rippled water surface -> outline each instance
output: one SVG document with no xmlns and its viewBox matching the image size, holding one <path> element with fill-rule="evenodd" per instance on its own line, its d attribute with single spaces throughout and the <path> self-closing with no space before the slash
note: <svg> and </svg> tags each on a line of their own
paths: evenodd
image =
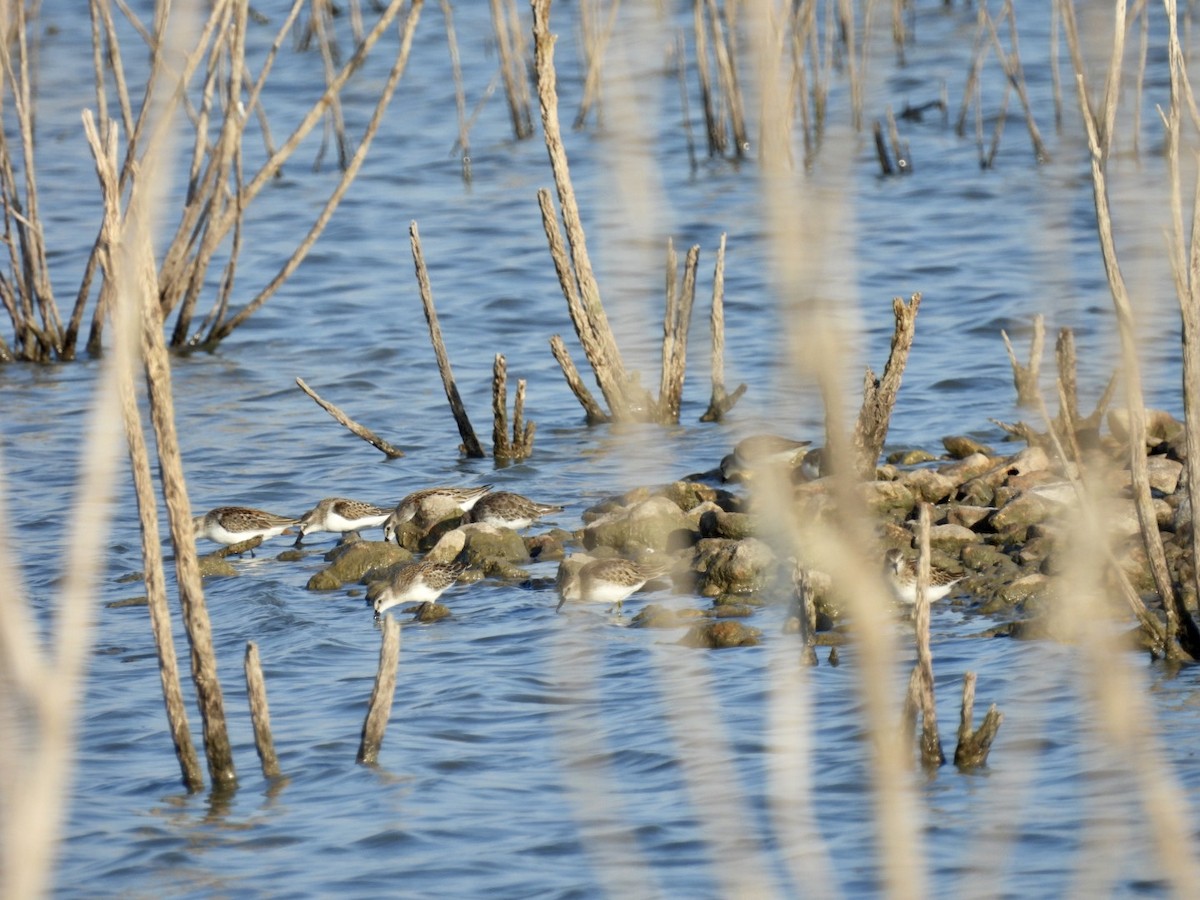
<svg viewBox="0 0 1200 900">
<path fill-rule="evenodd" d="M 97 598 L 98 625 L 54 890 L 60 896 L 342 896 L 871 895 L 882 887 L 856 654 L 801 672 L 778 605 L 756 615 L 764 646 L 705 654 L 674 645 L 681 632 L 625 629 L 598 611 L 555 615 L 554 563 L 532 563 L 526 586 L 487 580 L 445 595 L 455 617 L 434 626 L 404 626 L 395 707 L 377 768 L 353 763 L 381 640 L 359 591 L 313 594 L 304 588 L 322 556 L 279 562 L 271 545 L 205 587 L 241 786 L 231 797 L 184 793 L 166 728 L 146 608 L 106 606 L 142 594 L 138 521 L 130 487 L 120 485 Z M 629 71 L 645 97 L 637 127 L 624 133 L 607 106 L 602 124 L 565 134 L 572 171 L 608 311 L 633 364 L 655 386 L 664 240 L 703 248 L 681 426 L 588 429 L 547 348 L 551 334 L 574 337 L 546 246 L 534 193 L 552 182 L 541 138 L 514 142 L 499 89 L 482 107 L 471 133 L 473 183 L 462 181 L 444 26 L 437 4 L 426 4 L 407 72 L 363 170 L 314 251 L 285 288 L 217 350 L 175 359 L 174 384 L 189 490 L 196 511 L 234 502 L 297 514 L 327 495 L 350 495 L 387 505 L 419 486 L 488 483 L 568 506 L 551 524 L 574 529 L 585 508 L 610 493 L 711 469 L 739 436 L 763 429 L 817 436 L 823 419 L 812 392 L 786 363 L 790 301 L 776 296 L 756 164 L 704 159 L 691 170 L 672 55 L 676 28 L 690 36 L 690 8 L 664 24 L 646 11 L 621 10 L 647 30 L 617 33 L 608 72 Z M 1116 360 L 1110 300 L 1097 252 L 1085 144 L 1069 106 L 1063 133 L 1054 128 L 1044 4 L 1018 4 L 1029 93 L 1053 160 L 1036 165 L 1020 118 L 1009 117 L 995 168 L 980 171 L 974 139 L 952 131 L 970 57 L 976 12 L 917 2 L 914 39 L 900 68 L 881 20 L 864 104 L 867 120 L 948 94 L 951 112 L 900 123 L 915 165 L 910 177 L 880 179 L 870 136 L 849 133 L 842 78 L 836 75 L 829 144 L 803 183 L 838 185 L 847 199 L 829 227 L 823 298 L 855 325 L 847 339 L 847 384 L 887 358 L 893 295 L 925 294 L 889 444 L 938 450 L 941 435 L 966 432 L 997 444 L 1003 435 L 988 419 L 1017 420 L 1001 328 L 1025 348 L 1031 316 L 1077 330 L 1084 406 L 1089 408 Z M 962 672 L 978 671 L 980 705 L 996 701 L 1007 716 L 987 771 L 963 776 L 949 767 L 916 788 L 930 895 L 1054 896 L 1093 889 L 1134 896 L 1165 892 L 1128 763 L 1100 749 L 1071 648 L 972 637 L 992 623 L 950 607 L 933 616 L 940 717 L 950 746 Z M 0 432 L 7 524 L 29 599 L 45 632 L 72 626 L 52 613 L 68 543 L 99 539 L 71 526 L 75 479 L 98 360 L 51 367 L 0 366 Z M 45 2 L 40 106 L 43 194 L 59 294 L 73 296 L 100 207 L 77 114 L 92 104 L 88 22 L 71 3 Z M 486 440 L 494 353 L 529 384 L 528 415 L 538 426 L 534 456 L 508 468 L 460 458 L 412 273 L 408 222 L 418 221 L 439 314 L 463 399 Z M 315 137 L 253 205 L 238 277 L 240 305 L 278 270 L 337 180 L 328 163 L 314 174 Z M 1152 103 L 1166 101 L 1162 77 L 1148 79 L 1141 154 L 1111 163 L 1125 249 L 1155 253 L 1167 218 Z M 1134 264 L 1150 402 L 1178 412 L 1178 324 L 1168 276 Z M 1129 659 L 1149 693 L 1170 769 L 1190 800 L 1200 780 L 1192 745 L 1197 672 L 1172 675 Z M 709 398 L 707 306 L 715 248 L 726 232 L 727 382 L 751 387 L 725 425 L 698 424 Z M 240 667 L 247 640 L 260 649 L 285 783 L 266 784 L 258 772 Z M 486 3 L 454 10 L 469 108 L 482 99 L 497 66 Z M 278 140 L 320 89 L 319 59 L 285 47 L 268 105 Z M 554 9 L 564 124 L 570 124 L 582 90 L 576 3 Z M 407 452 L 391 463 L 337 426 L 294 386 L 297 376 Z M 385 73 L 391 36 L 347 93 L 350 133 L 359 135 Z M 631 199 L 622 158 L 650 154 L 654 178 Z M 1004 82 L 990 69 L 983 90 L 989 140 Z M 273 23 L 251 29 L 256 47 L 268 42 L 283 3 L 254 4 Z M 692 72 L 688 110 L 696 137 L 704 130 Z"/>
</svg>

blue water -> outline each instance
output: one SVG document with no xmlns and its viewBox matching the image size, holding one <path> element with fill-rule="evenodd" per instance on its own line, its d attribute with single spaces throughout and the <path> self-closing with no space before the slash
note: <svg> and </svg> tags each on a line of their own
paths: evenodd
<svg viewBox="0 0 1200 900">
<path fill-rule="evenodd" d="M 552 591 L 485 581 L 447 593 L 453 620 L 404 628 L 396 700 L 377 768 L 353 764 L 380 638 L 359 591 L 312 594 L 303 586 L 323 561 L 278 562 L 270 545 L 205 586 L 241 787 L 231 798 L 183 792 L 166 729 L 146 609 L 104 607 L 143 591 L 118 579 L 142 569 L 131 487 L 119 484 L 96 603 L 98 623 L 53 890 L 60 896 L 345 896 L 870 895 L 882 889 L 856 655 L 800 673 L 778 607 L 755 616 L 765 646 L 710 654 L 672 646 L 681 633 L 617 628 L 602 614 L 555 615 Z M 666 22 L 622 8 L 650 38 L 620 31 L 610 71 L 629 66 L 649 114 L 623 132 L 612 108 L 565 138 L 594 263 L 626 358 L 655 387 L 665 239 L 703 248 L 680 427 L 588 428 L 548 349 L 549 336 L 562 333 L 583 365 L 545 244 L 535 192 L 552 184 L 542 139 L 514 142 L 500 91 L 485 103 L 471 133 L 472 184 L 463 183 L 441 10 L 426 3 L 408 69 L 363 169 L 314 251 L 280 293 L 215 351 L 176 358 L 173 373 L 180 436 L 193 508 L 238 503 L 298 514 L 329 494 L 391 503 L 418 486 L 490 483 L 568 508 L 550 524 L 575 528 L 584 509 L 608 494 L 713 468 L 737 437 L 763 429 L 819 438 L 822 418 L 814 390 L 787 363 L 792 300 L 777 291 L 756 164 L 705 159 L 691 172 L 672 61 L 675 28 L 690 36 L 689 9 Z M 1050 347 L 1059 326 L 1077 331 L 1082 405 L 1088 410 L 1117 361 L 1111 304 L 1096 245 L 1086 150 L 1069 95 L 1064 133 L 1055 132 L 1042 4 L 1020 4 L 1022 51 L 1033 106 L 1054 161 L 1036 166 L 1014 97 L 995 168 L 980 171 L 973 136 L 954 136 L 976 13 L 923 2 L 905 67 L 895 65 L 886 21 L 879 20 L 865 105 L 866 120 L 949 93 L 949 125 L 936 111 L 900 126 L 915 165 L 911 177 L 881 179 L 869 136 L 848 133 L 844 78 L 835 74 L 830 140 L 805 183 L 839 182 L 849 200 L 829 229 L 824 299 L 848 322 L 845 384 L 856 390 L 864 364 L 881 370 L 892 331 L 891 297 L 925 294 L 888 446 L 938 449 L 943 434 L 967 433 L 998 444 L 1004 435 L 989 419 L 1018 419 L 1000 328 L 1025 352 L 1032 315 L 1045 313 Z M 950 750 L 963 671 L 980 673 L 977 716 L 995 701 L 1006 715 L 988 770 L 966 777 L 950 767 L 916 784 L 919 848 L 915 863 L 933 895 L 1057 896 L 1091 882 L 1124 897 L 1165 893 L 1129 765 L 1104 751 L 1071 648 L 971 638 L 989 622 L 942 609 L 933 620 L 941 723 Z M 90 539 L 70 526 L 82 426 L 100 363 L 85 359 L 67 366 L 0 366 L 0 461 L 9 546 L 20 559 L 23 589 L 44 633 L 67 626 L 53 611 L 68 543 Z M 88 21 L 69 3 L 44 3 L 39 160 L 57 295 L 71 298 L 95 231 L 100 199 L 77 115 L 92 104 Z M 1158 236 L 1168 222 L 1153 103 L 1166 101 L 1161 71 L 1147 80 L 1141 157 L 1119 156 L 1110 164 L 1122 249 L 1160 264 L 1130 260 L 1149 403 L 1179 412 L 1178 315 Z M 464 401 L 486 445 L 493 354 L 507 355 L 510 381 L 529 380 L 527 416 L 538 424 L 534 456 L 508 468 L 460 458 L 413 276 L 407 233 L 417 220 L 444 335 Z M 233 305 L 243 304 L 278 271 L 337 179 L 329 163 L 313 173 L 319 129 L 252 206 Z M 1136 658 L 1170 773 L 1186 800 L 1195 796 L 1200 771 L 1190 747 L 1196 672 L 1170 676 Z M 726 383 L 751 387 L 724 425 L 697 423 L 709 400 L 708 302 L 715 249 L 726 232 Z M 260 649 L 285 784 L 267 784 L 258 772 L 240 667 L 247 640 Z M 277 143 L 320 90 L 320 61 L 285 45 L 266 104 Z M 470 109 L 482 96 L 497 66 L 486 3 L 454 9 Z M 582 89 L 576 4 L 554 9 L 562 120 L 570 126 Z M 391 463 L 337 426 L 293 385 L 297 376 L 408 454 Z M 348 130 L 360 134 L 387 68 L 390 36 L 345 95 Z M 631 198 L 619 160 L 651 156 L 649 195 Z M 988 140 L 1003 84 L 993 59 L 983 81 Z M 260 55 L 284 4 L 266 3 L 249 39 Z M 693 74 L 688 105 L 696 140 L 704 131 Z M 527 566 L 539 586 L 554 575 L 554 562 Z M 771 724 L 798 707 L 802 726 Z M 791 801 L 808 783 L 811 806 Z"/>
</svg>

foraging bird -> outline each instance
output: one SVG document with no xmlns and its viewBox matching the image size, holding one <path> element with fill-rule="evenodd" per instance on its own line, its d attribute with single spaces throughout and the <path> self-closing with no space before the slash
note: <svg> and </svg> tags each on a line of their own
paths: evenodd
<svg viewBox="0 0 1200 900">
<path fill-rule="evenodd" d="M 916 602 L 917 567 L 915 561 L 906 558 L 899 549 L 889 549 L 885 556 L 885 575 L 897 601 L 910 605 Z M 946 596 L 950 591 L 962 578 L 932 565 L 926 595 L 931 603 Z"/>
<path fill-rule="evenodd" d="M 413 492 L 400 501 L 383 524 L 385 541 L 391 541 L 400 525 L 413 520 L 422 527 L 427 527 L 452 516 L 470 510 L 478 500 L 491 490 L 491 484 L 473 488 L 438 487 Z"/>
<path fill-rule="evenodd" d="M 454 583 L 466 567 L 461 563 L 446 563 L 423 560 L 398 570 L 375 597 L 373 605 L 375 618 L 380 618 L 383 612 L 395 605 L 406 602 L 434 602 Z"/>
<path fill-rule="evenodd" d="M 300 523 L 295 517 L 282 516 L 254 508 L 227 506 L 215 508 L 203 515 L 194 517 L 193 522 L 196 538 L 205 538 L 221 544 L 232 545 L 259 537 L 264 540 L 288 532 L 289 528 Z"/>
<path fill-rule="evenodd" d="M 381 525 L 389 516 L 391 511 L 366 502 L 343 498 L 334 497 L 321 500 L 314 508 L 303 515 L 299 521 L 299 532 L 294 545 L 299 546 L 306 535 L 312 532 L 331 532 L 336 533 L 357 532 L 362 529 Z"/>
<path fill-rule="evenodd" d="M 565 560 L 560 565 L 556 580 L 560 598 L 556 611 L 569 601 L 601 602 L 615 604 L 615 611 L 620 612 L 623 601 L 646 584 L 650 580 L 666 572 L 666 566 L 642 564 L 619 558 L 590 559 L 582 565 L 569 565 L 570 560 Z"/>
<path fill-rule="evenodd" d="M 563 511 L 564 506 L 538 503 L 518 494 L 505 491 L 496 491 L 480 498 L 471 509 L 468 516 L 472 522 L 519 530 L 529 527 L 534 521 L 542 516 Z"/>
<path fill-rule="evenodd" d="M 732 452 L 721 460 L 720 469 L 723 481 L 746 480 L 752 476 L 755 469 L 775 466 L 790 469 L 800 464 L 805 451 L 811 446 L 812 441 L 798 441 L 771 434 L 761 434 L 748 437 L 738 442 Z"/>
</svg>

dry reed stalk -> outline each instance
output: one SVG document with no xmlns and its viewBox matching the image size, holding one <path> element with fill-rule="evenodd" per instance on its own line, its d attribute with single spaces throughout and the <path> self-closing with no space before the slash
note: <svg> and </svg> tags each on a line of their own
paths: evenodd
<svg viewBox="0 0 1200 900">
<path fill-rule="evenodd" d="M 915 334 L 915 320 L 921 301 L 921 293 L 914 293 L 908 303 L 898 297 L 893 300 L 895 326 L 888 359 L 881 379 L 868 366 L 864 376 L 863 399 L 853 437 L 854 471 L 865 480 L 873 480 L 875 469 L 886 438 L 891 415 Z"/>
<path fill-rule="evenodd" d="M 307 395 L 339 423 L 355 435 L 378 449 L 390 459 L 404 457 L 404 452 L 378 436 L 368 428 L 359 424 L 348 416 L 338 407 L 322 398 L 301 379 L 297 376 L 296 383 Z"/>
<path fill-rule="evenodd" d="M 453 8 L 449 0 L 439 0 L 445 25 L 455 93 L 456 110 L 458 125 L 458 136 L 456 147 L 461 153 L 462 176 L 465 183 L 470 184 L 472 179 L 469 134 L 469 130 L 466 117 L 466 103 L 459 51 L 453 16 Z"/>
<path fill-rule="evenodd" d="M 972 672 L 964 673 L 962 698 L 960 710 L 960 722 L 954 759 L 955 765 L 961 770 L 968 771 L 986 765 L 991 746 L 1003 721 L 1003 715 L 994 703 L 989 708 L 979 728 L 974 728 L 974 705 L 976 685 L 976 674 Z"/>
<path fill-rule="evenodd" d="M 1050 162 L 1050 157 L 1036 123 L 1028 96 L 1022 64 L 1020 60 L 1018 34 L 1014 9 L 1011 0 L 1006 0 L 1001 12 L 1008 22 L 1011 53 L 1005 54 L 999 43 L 999 38 L 993 20 L 988 16 L 989 33 L 996 50 L 996 57 L 1001 63 L 1008 78 L 1022 104 L 1027 128 L 1036 160 L 1040 163 Z"/>
<path fill-rule="evenodd" d="M 862 708 L 863 743 L 869 755 L 866 769 L 872 808 L 871 823 L 879 891 L 898 897 L 923 897 L 926 892 L 922 836 L 910 769 L 911 754 L 903 745 L 896 725 L 901 700 L 893 689 L 897 655 L 895 633 L 889 624 L 880 561 L 872 558 L 875 544 L 867 511 L 849 460 L 857 456 L 843 414 L 847 402 L 840 386 L 845 365 L 838 352 L 849 343 L 822 299 L 835 273 L 855 264 L 837 220 L 845 211 L 839 191 L 821 189 L 785 170 L 785 157 L 771 153 L 760 172 L 762 220 L 769 237 L 773 293 L 792 302 L 784 319 L 791 328 L 788 338 L 796 378 L 811 379 L 819 392 L 825 417 L 825 450 L 831 459 L 842 461 L 829 479 L 835 514 L 833 521 L 796 520 L 791 483 L 752 483 L 753 500 L 764 521 L 794 528 L 779 540 L 792 540 L 798 556 L 819 560 L 848 606 L 848 615 L 862 626 L 855 630 L 857 695 Z M 764 39 L 771 34 L 769 23 L 751 21 L 745 31 L 751 37 L 747 57 L 761 61 L 755 71 L 780 71 L 777 43 Z M 841 131 L 827 136 L 824 151 L 833 169 L 829 174 L 837 185 L 855 151 L 850 137 Z M 805 793 L 781 791 L 771 798 L 773 815 L 788 815 L 794 802 L 806 802 Z M 796 883 L 808 884 L 815 867 L 807 859 L 797 863 Z M 747 18 L 768 15 L 761 5 L 746 6 Z"/>
<path fill-rule="evenodd" d="M 873 138 L 876 154 L 881 170 L 881 174 L 885 177 L 889 177 L 895 174 L 895 169 L 891 161 L 886 142 L 884 138 L 881 122 L 875 121 L 872 128 Z"/>
<path fill-rule="evenodd" d="M 329 222 L 334 212 L 360 170 L 383 117 L 407 64 L 415 31 L 424 0 L 413 0 L 409 14 L 404 23 L 396 58 L 357 149 L 314 223 L 291 256 L 271 281 L 232 318 L 215 323 L 201 343 L 212 346 L 222 340 L 243 323 L 269 299 L 297 269 Z M 368 36 L 346 68 L 354 66 L 357 59 L 359 65 L 370 45 L 372 35 Z M 243 203 L 242 194 L 253 192 L 253 183 L 239 194 L 239 207 Z M 339 89 L 344 80 L 340 75 L 336 83 Z M 261 170 L 255 181 L 263 175 Z M 387 16 L 386 10 L 380 21 Z"/>
<path fill-rule="evenodd" d="M 332 0 L 314 0 L 310 21 L 320 52 L 327 87 L 336 77 L 336 67 L 340 56 L 332 32 Z M 323 138 L 313 165 L 313 171 L 319 171 L 331 133 L 337 145 L 339 169 L 345 170 L 350 155 L 345 130 L 344 118 L 341 107 L 340 91 L 334 91 L 329 96 Z"/>
<path fill-rule="evenodd" d="M 742 383 L 730 394 L 726 392 L 724 380 L 724 266 L 726 243 L 726 233 L 721 234 L 714 271 L 710 321 L 712 345 L 711 377 L 712 383 L 712 393 L 708 408 L 699 420 L 704 422 L 721 421 L 747 390 L 747 385 Z"/>
<path fill-rule="evenodd" d="M 708 49 L 708 28 L 704 5 L 705 0 L 693 0 L 693 28 L 697 74 L 701 96 L 701 102 L 705 120 L 709 156 L 723 156 L 727 146 L 726 133 L 723 120 L 717 110 L 718 100 L 709 66 Z"/>
<path fill-rule="evenodd" d="M 490 0 L 493 26 L 496 36 L 501 68 L 514 136 L 518 141 L 532 136 L 534 131 L 530 106 L 531 102 L 526 68 L 523 32 L 520 26 L 515 0 Z"/>
<path fill-rule="evenodd" d="M 582 42 L 585 70 L 584 90 L 579 109 L 573 124 L 573 129 L 578 130 L 582 129 L 592 108 L 599 103 L 601 91 L 601 80 L 605 50 L 612 36 L 620 6 L 620 0 L 611 0 L 607 20 L 602 27 L 598 22 L 600 14 L 597 0 L 581 0 L 578 16 L 582 32 Z"/>
<path fill-rule="evenodd" d="M 1068 2 L 1063 5 L 1065 30 L 1072 57 L 1076 64 L 1075 76 L 1080 109 L 1087 130 L 1094 201 L 1097 217 L 1097 233 L 1118 327 L 1128 421 L 1128 450 L 1133 494 L 1145 549 L 1156 588 L 1168 613 L 1168 634 L 1183 641 L 1182 649 L 1174 640 L 1168 640 L 1167 653 L 1173 659 L 1181 650 L 1194 658 L 1200 658 L 1200 636 L 1174 589 L 1152 501 L 1146 458 L 1146 419 L 1132 305 L 1116 252 L 1107 183 L 1106 164 L 1115 123 L 1125 34 L 1125 1 L 1117 0 L 1114 19 L 1113 44 L 1102 108 L 1098 114 L 1092 110 L 1088 100 L 1081 59 L 1082 53 L 1072 5 Z"/>
<path fill-rule="evenodd" d="M 1149 827 L 1156 875 L 1165 882 L 1168 893 L 1185 897 L 1200 878 L 1187 803 L 1188 791 L 1178 781 L 1157 737 L 1152 688 L 1137 670 L 1119 629 L 1114 629 L 1107 612 L 1100 570 L 1094 563 L 1094 546 L 1106 542 L 1102 521 L 1081 506 L 1064 531 L 1071 539 L 1063 555 L 1063 586 L 1051 608 L 1056 630 L 1068 636 L 1076 650 L 1077 677 L 1102 756 L 1095 763 L 1127 776 L 1136 817 Z M 1094 858 L 1083 857 L 1075 875 L 1080 882 L 1067 893 L 1077 896 L 1110 894 L 1114 885 L 1095 884 Z M 1088 846 L 1091 834 L 1080 834 L 1081 846 Z"/>
<path fill-rule="evenodd" d="M 586 239 L 570 176 L 559 123 L 553 51 L 556 38 L 549 30 L 549 0 L 533 0 L 533 9 L 537 86 L 545 141 L 551 164 L 570 251 L 570 267 L 564 267 L 567 257 L 548 192 L 539 191 L 539 200 L 546 234 L 575 329 L 614 420 L 625 421 L 638 418 L 638 410 L 647 410 L 652 406 L 642 391 L 630 382 L 606 316 L 586 246 Z"/>
<path fill-rule="evenodd" d="M 696 277 L 700 248 L 696 244 L 688 250 L 682 283 L 676 286 L 674 264 L 668 264 L 667 279 L 667 299 L 663 327 L 662 360 L 657 420 L 661 423 L 670 424 L 679 422 L 685 371 L 688 334 L 695 295 Z M 669 257 L 673 260 L 675 256 L 673 244 L 669 244 Z"/>
<path fill-rule="evenodd" d="M 844 45 L 844 55 L 850 87 L 851 105 L 851 123 L 855 133 L 862 129 L 864 80 L 860 72 L 860 66 L 857 60 L 860 52 L 855 21 L 855 6 L 852 0 L 836 0 L 836 14 L 838 21 L 840 37 Z M 861 51 L 864 66 L 865 64 L 870 41 L 863 40 Z"/>
<path fill-rule="evenodd" d="M 553 335 L 550 340 L 551 349 L 563 372 L 569 386 L 584 409 L 588 426 L 611 421 L 609 416 L 591 394 L 583 383 L 576 367 L 560 335 Z"/>
<path fill-rule="evenodd" d="M 982 132 L 982 112 L 980 100 L 980 84 L 982 71 L 986 58 L 989 45 L 986 39 L 988 28 L 988 14 L 984 3 L 977 6 L 977 18 L 970 64 L 954 132 L 960 137 L 964 136 L 966 119 L 973 98 L 975 102 L 977 131 Z"/>
<path fill-rule="evenodd" d="M 356 761 L 360 764 L 376 765 L 393 702 L 399 657 L 401 629 L 399 624 L 390 614 L 383 618 L 381 630 L 382 635 L 378 667 L 362 730 Z"/>
<path fill-rule="evenodd" d="M 1044 349 L 1044 315 L 1036 314 L 1033 321 L 1033 330 L 1030 343 L 1029 361 L 1028 365 L 1021 365 L 1012 344 L 1005 330 L 1001 329 L 1001 334 L 1011 366 L 1019 406 L 1033 406 L 1040 392 L 1040 367 Z"/>
<path fill-rule="evenodd" d="M 123 437 L 121 425 L 121 384 L 135 365 L 137 341 L 136 293 L 122 290 L 113 309 L 115 339 L 112 351 L 101 366 L 91 406 L 81 429 L 77 499 L 68 516 L 88 539 L 68 542 L 47 641 L 41 639 L 42 623 L 35 622 L 18 581 L 16 564 L 7 549 L 15 545 L 0 524 L 0 686 L 0 720 L 6 730 L 0 746 L 0 895 L 7 897 L 38 897 L 50 893 L 56 844 L 63 821 L 75 753 L 77 710 L 85 695 L 83 682 L 92 649 L 97 587 L 101 574 Z M 112 150 L 112 133 L 106 134 L 107 150 Z M 7 521 L 7 510 L 0 509 L 0 523 Z M 0 27 L 10 23 L 0 17 Z"/>
<path fill-rule="evenodd" d="M 922 722 L 922 732 L 920 744 L 920 757 L 923 767 L 929 771 L 945 764 L 937 722 L 930 630 L 931 605 L 929 596 L 930 576 L 930 509 L 928 503 L 921 503 L 917 538 L 919 551 L 914 612 L 916 651 L 917 658 L 909 682 L 904 708 L 904 717 L 906 740 L 910 747 L 916 718 L 919 712 Z"/>
<path fill-rule="evenodd" d="M 257 646 L 252 642 L 248 642 L 245 650 L 244 664 L 247 692 L 253 727 L 257 752 L 260 759 L 263 774 L 266 779 L 278 778 L 282 774 L 274 747 L 270 724 L 270 717 L 265 684 Z"/>
<path fill-rule="evenodd" d="M 796 609 L 798 613 L 799 631 L 803 645 L 801 656 L 802 664 L 806 666 L 817 666 L 818 660 L 815 650 L 815 639 L 817 628 L 817 617 L 810 572 L 807 567 L 793 559 L 792 577 Z"/>
<path fill-rule="evenodd" d="M 484 453 L 468 417 L 454 379 L 437 316 L 428 275 L 423 256 L 417 222 L 410 223 L 410 242 L 419 290 L 444 389 L 463 443 L 462 450 L 470 458 L 484 458 Z"/>
<path fill-rule="evenodd" d="M 688 152 L 689 164 L 689 171 L 694 174 L 698 168 L 698 162 L 690 112 L 687 87 L 686 54 L 686 46 L 682 31 L 676 35 L 675 51 L 677 79 L 680 93 L 681 112 Z"/>
<path fill-rule="evenodd" d="M 744 157 L 749 146 L 748 133 L 745 120 L 744 103 L 736 69 L 737 54 L 734 45 L 736 32 L 735 15 L 736 4 L 725 4 L 720 12 L 715 0 L 705 0 L 717 72 L 728 117 L 732 140 L 734 157 L 740 159 Z"/>
<path fill-rule="evenodd" d="M 197 792 L 204 787 L 203 775 L 190 733 L 179 677 L 164 575 L 157 507 L 142 421 L 135 397 L 132 370 L 126 366 L 121 372 L 120 385 L 121 411 L 141 525 L 141 541 L 148 606 L 168 724 L 184 784 L 189 792 Z M 109 122 L 102 140 L 88 110 L 83 115 L 84 130 L 95 159 L 105 207 L 101 236 L 102 246 L 101 259 L 109 282 L 115 285 L 118 277 L 112 256 L 121 229 L 118 185 L 117 134 L 115 123 Z"/>
<path fill-rule="evenodd" d="M 1180 308 L 1183 339 L 1182 343 L 1184 419 L 1191 426 L 1185 429 L 1187 452 L 1186 465 L 1188 489 L 1193 511 L 1193 522 L 1197 520 L 1197 491 L 1200 484 L 1200 438 L 1193 424 L 1200 421 L 1200 179 L 1197 180 L 1192 200 L 1192 217 L 1190 233 L 1185 236 L 1182 204 L 1183 200 L 1180 166 L 1180 142 L 1184 124 L 1183 113 L 1184 101 L 1190 94 L 1190 83 L 1177 33 L 1178 13 L 1175 0 L 1164 0 L 1169 25 L 1168 54 L 1171 84 L 1170 103 L 1165 118 L 1172 227 L 1169 248 L 1177 298 Z M 1193 523 L 1193 536 L 1190 545 L 1194 584 L 1200 587 L 1200 543 Z M 1186 608 L 1175 612 L 1185 628 L 1195 626 Z M 1189 647 L 1189 651 L 1194 658 L 1200 647 Z"/>
</svg>

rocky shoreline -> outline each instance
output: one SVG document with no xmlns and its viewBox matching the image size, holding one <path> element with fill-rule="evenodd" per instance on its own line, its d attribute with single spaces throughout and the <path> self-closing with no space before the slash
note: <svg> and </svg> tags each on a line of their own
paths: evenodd
<svg viewBox="0 0 1200 900">
<path fill-rule="evenodd" d="M 667 588 L 709 603 L 682 610 L 650 600 L 631 620 L 633 627 L 690 627 L 683 643 L 704 648 L 757 644 L 762 632 L 747 622 L 765 604 L 794 602 L 791 560 L 773 545 L 772 529 L 764 528 L 746 486 L 723 481 L 728 472 L 721 466 L 665 485 L 636 488 L 586 509 L 581 528 L 522 535 L 510 529 L 450 518 L 422 528 L 410 522 L 398 530 L 395 543 L 357 539 L 337 545 L 325 555 L 329 564 L 308 581 L 310 591 L 331 591 L 366 585 L 368 600 L 393 573 L 420 554 L 442 561 L 458 560 L 468 565 L 459 582 L 490 578 L 516 583 L 533 581 L 524 566 L 533 561 L 614 557 L 655 562 L 668 572 L 648 583 L 647 589 Z M 986 634 L 1054 638 L 1045 613 L 1053 599 L 1063 528 L 1057 514 L 1074 500 L 1076 469 L 1068 471 L 1036 443 L 1011 454 L 999 454 L 967 437 L 945 437 L 942 459 L 920 450 L 894 453 L 877 469 L 875 480 L 857 485 L 872 520 L 880 558 L 891 547 L 915 557 L 914 524 L 922 503 L 931 506 L 931 563 L 961 580 L 945 602 L 994 620 Z M 1148 463 L 1155 509 L 1172 571 L 1190 609 L 1195 607 L 1189 550 L 1191 515 L 1183 469 L 1183 427 L 1168 415 L 1155 412 Z M 1121 468 L 1120 418 L 1109 415 L 1110 436 L 1090 449 L 1108 463 L 1087 468 L 1102 473 L 1100 488 L 1108 493 L 1113 554 L 1153 614 L 1162 613 L 1140 538 L 1127 468 Z M 812 478 L 812 468 L 797 461 L 787 471 L 795 514 L 816 525 L 836 516 L 830 478 Z M 810 559 L 819 643 L 837 643 L 845 616 L 834 589 Z M 433 621 L 450 613 L 434 603 L 410 609 L 419 621 Z M 304 551 L 288 550 L 279 558 L 302 559 Z M 533 585 L 553 594 L 553 584 L 544 579 Z"/>
</svg>

